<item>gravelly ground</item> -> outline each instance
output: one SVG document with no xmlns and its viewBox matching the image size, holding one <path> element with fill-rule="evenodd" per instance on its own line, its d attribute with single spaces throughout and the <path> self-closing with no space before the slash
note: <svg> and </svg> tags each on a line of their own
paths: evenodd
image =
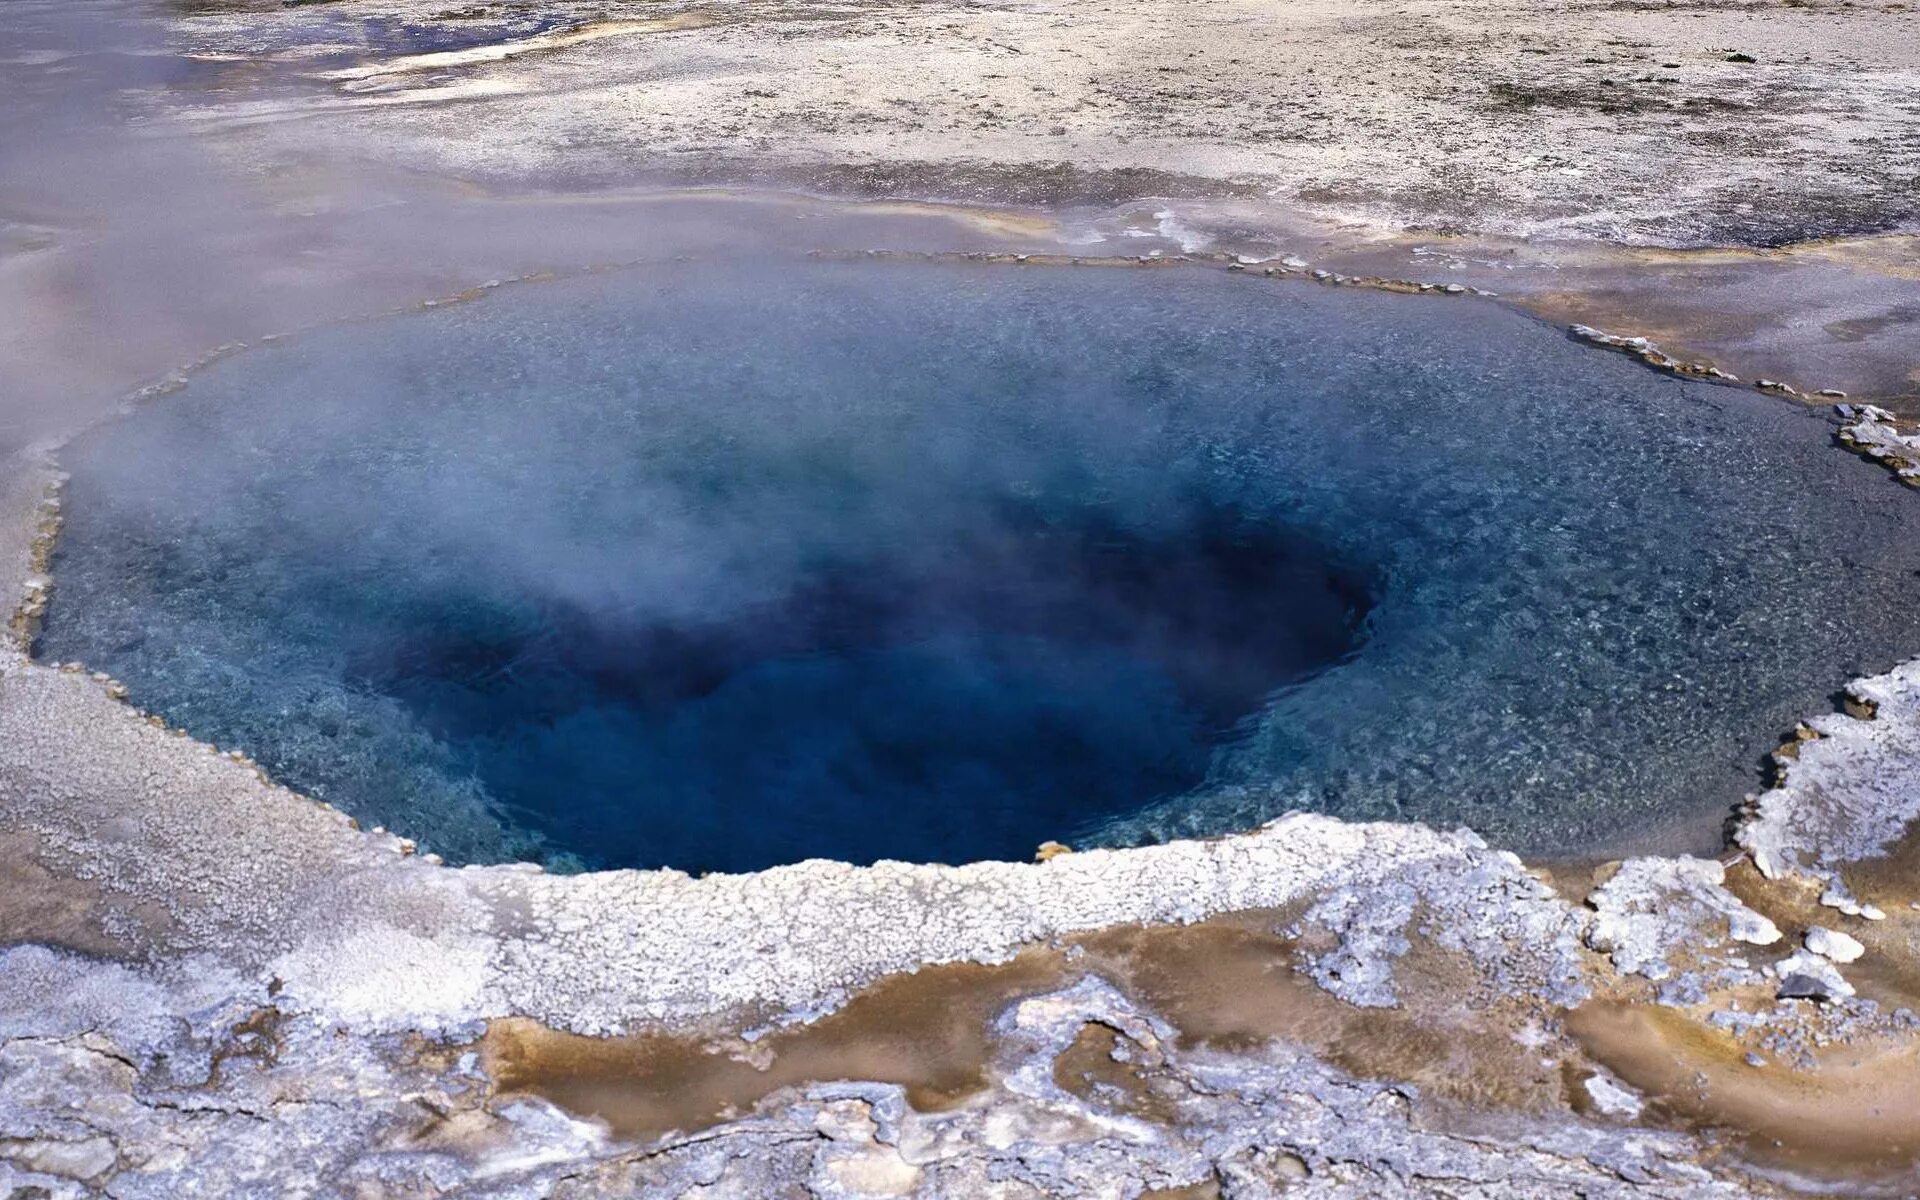
<svg viewBox="0 0 1920 1200">
<path fill-rule="evenodd" d="M 1895 228 L 1920 218 L 1920 15 L 1902 5 L 1805 0 L 1291 0 L 1091 0 L 1070 4 L 864 0 L 835 4 L 661 2 L 539 7 L 542 13 L 667 22 L 485 64 L 433 62 L 366 75 L 338 65 L 525 27 L 528 6 L 497 3 L 450 10 L 439 0 L 344 0 L 262 20 L 255 13 L 200 15 L 176 23 L 190 49 L 215 54 L 270 49 L 307 64 L 319 91 L 214 107 L 223 121 L 301 120 L 293 141 L 480 176 L 560 176 L 581 183 L 654 175 L 782 177 L 862 190 L 1022 202 L 1112 202 L 1144 191 L 1261 194 L 1318 215 L 1429 229 L 1670 244 L 1771 243 Z"/>
<path fill-rule="evenodd" d="M 31 665 L 9 640 L 0 661 L 0 1195 L 743 1195 L 1185 1195 L 1712 1196 L 1772 1193 L 1739 1159 L 1818 1176 L 1821 1194 L 1909 1192 L 1920 1131 L 1890 1088 L 1910 1086 L 1919 926 L 1908 873 L 1817 857 L 1779 879 L 1692 860 L 1637 860 L 1612 878 L 1561 867 L 1552 896 L 1518 862 L 1459 835 L 1303 821 L 1277 835 L 1147 857 L 924 874 L 927 896 L 851 868 L 740 882 L 434 870 L 114 703 L 105 684 Z M 0 12 L 0 596 L 25 595 L 45 478 L 19 447 L 105 414 L 122 391 L 220 343 L 441 296 L 487 279 L 671 254 L 874 246 L 1042 251 L 1091 233 L 1130 253 L 1205 248 L 1300 255 L 1333 270 L 1486 286 L 1544 315 L 1641 333 L 1740 370 L 1888 395 L 1919 391 L 1920 272 L 1911 236 L 1752 251 L 1753 245 L 1915 228 L 1920 218 L 1920 18 L 1900 4 L 1211 0 L 1063 3 L 470 3 L 453 0 L 173 3 L 158 27 L 115 0 L 11 0 Z M 795 1087 L 708 1131 L 633 1142 L 509 1088 L 466 1048 L 484 1019 L 708 1012 L 714 997 L 810 1004 L 913 959 L 1005 953 L 1024 937 L 1121 919 L 1146 885 L 1057 887 L 1106 867 L 1150 881 L 1184 917 L 1292 897 L 1305 914 L 1262 931 L 1288 954 L 1198 993 L 1184 1018 L 1287 1017 L 1292 1034 L 1197 1051 L 1145 1003 L 1091 985 L 1029 998 L 994 1019 L 982 1089 L 947 1113 L 915 1113 L 893 1084 Z M 1825 744 L 1763 804 L 1768 848 L 1799 827 L 1842 833 L 1910 792 L 1911 689 L 1891 677 L 1862 685 L 1880 716 L 1817 719 Z M 692 180 L 1023 206 L 1017 213 L 669 198 L 601 188 Z M 1797 948 L 1816 923 L 1857 934 L 1868 956 L 1842 970 Z M 771 924 L 735 892 L 814 932 L 762 962 L 751 934 Z M 1061 1074 L 1088 1030 L 1113 1041 L 1092 1087 Z M 1789 972 L 1831 976 L 1860 995 L 1775 1001 Z M 1399 988 L 1399 1027 L 1344 998 L 1357 986 Z M 1543 1083 L 1517 1110 L 1497 1043 Z M 936 954 L 919 943 L 973 912 L 992 919 Z M 1128 1108 L 1170 1095 L 1186 1108 L 1158 1125 Z M 1405 1050 L 1406 1061 L 1350 1061 L 1358 1046 Z M 1204 859 L 1208 892 L 1165 866 Z M 1010 880 L 1032 882 L 1033 908 L 1009 911 Z M 721 1039 L 723 1052 L 762 1062 L 768 1047 Z M 708 942 L 747 964 L 716 970 Z"/>
</svg>

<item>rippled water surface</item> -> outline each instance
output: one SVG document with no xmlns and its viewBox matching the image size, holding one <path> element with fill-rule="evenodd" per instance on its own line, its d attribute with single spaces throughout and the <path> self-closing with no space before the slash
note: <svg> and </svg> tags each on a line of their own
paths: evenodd
<svg viewBox="0 0 1920 1200">
<path fill-rule="evenodd" d="M 1028 855 L 1040 840 L 1129 842 L 1244 828 L 1291 808 L 1472 826 L 1529 852 L 1589 853 L 1666 834 L 1704 845 L 1784 731 L 1852 676 L 1920 652 L 1914 496 L 1830 445 L 1826 417 L 1731 389 L 1671 381 L 1483 303 L 1341 291 L 1210 273 L 811 264 L 763 267 L 683 266 L 514 290 L 473 305 L 331 330 L 245 353 L 69 449 L 70 512 L 40 654 L 114 672 L 141 704 L 220 746 L 246 749 L 281 780 L 457 858 L 741 870 L 812 856 L 946 860 Z"/>
</svg>

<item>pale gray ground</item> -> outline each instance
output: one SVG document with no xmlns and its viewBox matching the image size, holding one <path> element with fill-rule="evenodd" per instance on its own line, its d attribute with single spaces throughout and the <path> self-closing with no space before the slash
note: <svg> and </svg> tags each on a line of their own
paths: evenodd
<svg viewBox="0 0 1920 1200">
<path fill-rule="evenodd" d="M 1764 0 L 1147 0 L 960 4 L 920 1 L 543 4 L 540 11 L 600 22 L 606 36 L 493 61 L 384 56 L 343 66 L 317 48 L 360 54 L 354 18 L 376 14 L 440 32 L 511 17 L 528 7 L 503 2 L 450 9 L 439 0 L 345 0 L 273 22 L 206 14 L 177 23 L 184 46 L 209 55 L 280 53 L 291 75 L 315 87 L 241 104 L 213 95 L 203 115 L 228 131 L 291 122 L 302 128 L 235 140 L 270 161 L 294 145 L 477 176 L 582 183 L 664 177 L 784 179 L 863 191 L 994 201 L 1108 204 L 1147 192 L 1259 195 L 1312 215 L 1384 226 L 1664 244 L 1780 242 L 1894 229 L 1920 218 L 1920 16 L 1899 4 Z"/>
<path fill-rule="evenodd" d="M 623 873 L 565 880 L 510 868 L 439 869 L 127 709 L 104 682 L 31 664 L 10 638 L 0 648 L 0 1154 L 0 1196 L 1115 1196 L 1197 1184 L 1196 1196 L 1737 1196 L 1775 1191 L 1792 1165 L 1758 1176 L 1687 1112 L 1687 1086 L 1650 1104 L 1561 1024 L 1584 996 L 1678 1014 L 1720 1051 L 1804 1064 L 1832 1044 L 1911 1062 L 1913 1020 L 1884 982 L 1920 954 L 1920 921 L 1898 883 L 1856 871 L 1912 818 L 1917 708 L 1911 668 L 1856 685 L 1874 715 L 1823 717 L 1741 838 L 1776 881 L 1756 894 L 1751 866 L 1643 858 L 1562 894 L 1473 835 L 1303 817 L 1230 841 L 954 869 L 804 865 L 745 879 Z M 677 253 L 779 245 L 1122 252 L 1300 252 L 1339 271 L 1486 285 L 1572 319 L 1699 346 L 1812 391 L 1854 372 L 1886 396 L 1912 390 L 1920 282 L 1909 239 L 1782 252 L 1621 249 L 1912 228 L 1920 19 L 1900 5 L 1383 2 L 775 5 L 339 3 L 173 5 L 163 27 L 108 3 L 14 0 L 0 60 L 0 452 L 0 596 L 28 598 L 48 469 L 23 445 L 70 434 L 133 387 L 221 343 L 444 295 L 487 279 Z M 896 1089 L 848 1083 L 786 1091 L 708 1131 L 633 1144 L 536 1099 L 500 1097 L 465 1045 L 491 1016 L 523 1015 L 584 1032 L 808 1017 L 885 973 L 927 962 L 995 958 L 1081 930 L 1286 905 L 1304 976 L 1351 1012 L 1404 1012 L 1442 1033 L 1480 1021 L 1567 1076 L 1567 1099 L 1542 1109 L 1459 1112 L 1414 1085 L 1339 1070 L 1309 1041 L 1198 1049 L 1120 994 L 1085 983 L 1002 1014 L 988 1088 L 946 1114 L 912 1112 Z M 1050 1084 L 1053 1055 L 1088 1022 L 1122 1031 L 1177 1095 L 1177 1120 L 1155 1124 Z M 694 178 L 1042 206 L 1012 214 L 651 198 L 581 189 Z M 1881 1119 L 1827 1067 L 1782 1083 L 1795 1121 Z M 1814 919 L 1868 945 L 1860 963 L 1836 963 L 1795 944 Z M 1826 1001 L 1774 1001 L 1784 964 L 1827 990 Z M 1840 1175 L 1814 1190 L 1911 1191 L 1911 1179 Z M 470 40 L 479 53 L 420 61 L 420 37 Z M 502 58 L 489 43 L 547 35 Z"/>
<path fill-rule="evenodd" d="M 250 765 L 166 730 L 115 699 L 112 682 L 30 664 L 12 643 L 0 650 L 0 818 L 18 874 L 0 914 L 24 947 L 0 954 L 0 1182 L 52 1195 L 172 1196 L 209 1184 L 220 1194 L 384 1196 L 1142 1196 L 1151 1188 L 1203 1183 L 1220 1195 L 1743 1196 L 1774 1187 L 1685 1129 L 1665 1128 L 1637 1091 L 1596 1067 L 1560 1022 L 1590 997 L 1677 1006 L 1754 1054 L 1809 1057 L 1838 1039 L 1902 1059 L 1912 1050 L 1913 1014 L 1854 994 L 1854 968 L 1809 952 L 1732 890 L 1720 863 L 1634 859 L 1579 904 L 1468 834 L 1298 816 L 1237 839 L 960 868 L 808 864 L 740 878 L 625 872 L 566 879 L 509 867 L 446 870 L 408 854 L 406 845 L 266 783 Z M 627 1142 L 534 1098 L 501 1096 L 462 1047 L 493 1017 L 524 1016 L 584 1032 L 720 1028 L 817 1016 L 877 977 L 922 963 L 997 959 L 1083 931 L 1249 910 L 1290 910 L 1303 973 L 1341 1002 L 1438 1023 L 1491 1022 L 1597 1098 L 1585 1110 L 1463 1112 L 1413 1085 L 1350 1074 L 1286 1039 L 1228 1052 L 1184 1046 L 1175 1028 L 1094 982 L 1028 1000 L 1000 1017 L 990 1088 L 945 1114 L 913 1112 L 893 1086 L 843 1084 L 776 1091 L 748 1115 L 690 1135 Z M 1830 718 L 1742 836 L 1771 874 L 1813 879 L 1829 925 L 1875 944 L 1866 964 L 1903 962 L 1920 927 L 1886 883 L 1850 886 L 1840 872 L 1896 833 L 1908 816 L 1915 707 L 1908 670 L 1855 686 L 1878 706 L 1870 718 Z M 1096 1096 L 1066 1095 L 1048 1081 L 1057 1054 L 1088 1023 L 1123 1030 L 1178 1100 L 1173 1121 L 1140 1121 Z M 54 473 L 25 455 L 9 463 L 6 530 L 41 525 Z M 26 540 L 14 532 L 0 582 L 31 597 Z M 1826 990 L 1826 1006 L 1770 999 L 1790 976 Z M 1864 440 L 1906 437 L 1873 412 L 1858 423 Z M 1436 952 L 1459 964 L 1438 976 L 1406 965 Z"/>
<path fill-rule="evenodd" d="M 1483 0 L 1013 4 L 536 3 L 350 0 L 288 8 L 265 0 L 130 4 L 125 0 L 11 0 L 0 59 L 0 356 L 0 449 L 70 427 L 129 389 L 220 343 L 418 300 L 498 277 L 680 253 L 785 246 L 1291 254 L 1337 272 L 1480 285 L 1550 317 L 1641 335 L 1745 374 L 1887 400 L 1920 396 L 1920 249 L 1901 237 L 1753 253 L 1748 244 L 1913 228 L 1919 194 L 1920 15 L 1897 3 L 1488 3 Z M 907 214 L 761 203 L 678 206 L 644 190 L 692 180 L 1015 207 L 996 214 Z M 1734 251 L 1657 249 L 1724 241 Z"/>
</svg>

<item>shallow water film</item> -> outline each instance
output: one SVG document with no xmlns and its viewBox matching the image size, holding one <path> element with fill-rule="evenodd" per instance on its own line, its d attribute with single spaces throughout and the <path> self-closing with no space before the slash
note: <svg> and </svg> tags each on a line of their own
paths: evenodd
<svg viewBox="0 0 1920 1200">
<path fill-rule="evenodd" d="M 73 480 L 40 656 L 114 673 L 142 706 L 218 746 L 244 749 L 282 781 L 458 860 L 742 871 L 810 857 L 949 861 L 1029 855 L 1039 841 L 1130 842 L 1243 829 L 1291 808 L 1469 826 L 1527 852 L 1583 854 L 1663 834 L 1709 846 L 1726 809 L 1759 784 L 1762 755 L 1849 678 L 1920 651 L 1914 496 L 1830 445 L 1824 416 L 1733 389 L 1669 380 L 1484 303 L 1342 291 L 1199 271 L 1060 270 L 889 264 L 707 265 L 541 285 L 426 314 L 332 329 L 245 353 L 68 448 Z"/>
</svg>

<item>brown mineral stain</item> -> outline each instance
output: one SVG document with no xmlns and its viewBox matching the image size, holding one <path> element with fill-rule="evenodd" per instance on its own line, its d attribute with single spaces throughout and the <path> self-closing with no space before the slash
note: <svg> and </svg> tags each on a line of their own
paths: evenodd
<svg viewBox="0 0 1920 1200">
<path fill-rule="evenodd" d="M 1555 893 L 1573 903 L 1581 902 L 1616 873 L 1623 861 L 1617 857 L 1603 858 L 1553 859 L 1530 861 L 1526 864 L 1527 872 L 1552 888 Z"/>
<path fill-rule="evenodd" d="M 1091 1104 L 1169 1126 L 1180 1116 L 1173 1100 L 1184 1088 L 1156 1066 L 1156 1056 L 1120 1031 L 1100 1022 L 1091 1022 L 1083 1026 L 1071 1044 L 1055 1058 L 1054 1082 L 1067 1092 Z"/>
<path fill-rule="evenodd" d="M 38 840 L 24 832 L 0 832 L 0 947 L 32 942 L 101 957 L 124 957 L 134 949 L 125 938 L 108 933 L 103 919 L 110 907 L 106 890 L 98 883 L 55 874 L 40 864 Z M 124 915 L 131 915 L 153 933 L 165 933 L 172 925 L 161 905 L 148 903 L 122 906 Z"/>
<path fill-rule="evenodd" d="M 1844 866 L 1841 873 L 1850 890 L 1862 902 L 1874 904 L 1886 913 L 1884 920 L 1872 921 L 1846 917 L 1828 908 L 1820 908 L 1816 922 L 1846 932 L 1866 946 L 1866 955 L 1841 969 L 1861 994 L 1890 1009 L 1904 1007 L 1920 1012 L 1920 911 L 1913 907 L 1920 898 L 1920 826 L 1893 843 L 1882 856 Z"/>
<path fill-rule="evenodd" d="M 1218 1183 L 1212 1180 L 1207 1180 L 1176 1188 L 1151 1190 L 1140 1193 L 1138 1200 L 1220 1200 L 1223 1194 Z"/>
<path fill-rule="evenodd" d="M 1861 1183 L 1911 1173 L 1920 1163 L 1920 1045 L 1871 1042 L 1833 1045 L 1822 1052 L 1814 1069 L 1800 1069 L 1771 1060 L 1758 1068 L 1745 1062 L 1745 1048 L 1731 1037 L 1672 1009 L 1596 1000 L 1567 1015 L 1567 1028 L 1592 1058 L 1649 1098 L 1648 1116 L 1725 1134 L 1745 1156 L 1760 1164 L 1808 1176 Z"/>
<path fill-rule="evenodd" d="M 256 1010 L 240 1021 L 229 1027 L 226 1037 L 217 1043 L 211 1052 L 211 1076 L 215 1084 L 224 1079 L 228 1063 L 237 1060 L 249 1060 L 253 1069 L 271 1068 L 277 1064 L 284 1043 L 283 1032 L 286 1017 L 276 1007 L 268 1006 Z"/>
<path fill-rule="evenodd" d="M 1277 1039 L 1306 1046 L 1355 1076 L 1413 1082 L 1428 1096 L 1472 1105 L 1539 1110 L 1560 1105 L 1563 1091 L 1557 1068 L 1516 1040 L 1512 1029 L 1524 1020 L 1525 1002 L 1479 996 L 1472 969 L 1454 953 L 1419 942 L 1396 966 L 1396 984 L 1405 1002 L 1400 1008 L 1358 1008 L 1334 997 L 1297 969 L 1295 942 L 1273 930 L 1284 922 L 1274 914 L 1243 914 L 1186 927 L 1120 928 L 1084 940 L 1097 969 L 1180 1030 L 1182 1044 L 1243 1051 Z"/>
<path fill-rule="evenodd" d="M 1888 846 L 1885 853 L 1874 858 L 1846 865 L 1843 873 L 1849 885 L 1860 899 L 1877 904 L 1891 914 L 1913 911 L 1910 906 L 1920 900 L 1920 827 L 1913 827 L 1907 834 Z"/>
<path fill-rule="evenodd" d="M 1842 931 L 1862 942 L 1868 952 L 1858 961 L 1843 965 L 1841 971 L 1862 996 L 1890 1009 L 1904 1007 L 1920 1011 L 1920 913 L 1910 907 L 1920 875 L 1920 837 L 1907 837 L 1894 844 L 1885 856 L 1845 867 L 1842 873 L 1855 897 L 1884 909 L 1886 919 L 1874 921 L 1848 916 L 1819 902 L 1825 883 L 1803 875 L 1768 881 L 1749 861 L 1728 869 L 1726 887 L 1751 908 L 1774 921 L 1784 934 L 1782 941 L 1749 956 L 1763 962 L 1801 947 L 1806 930 L 1815 925 Z"/>
<path fill-rule="evenodd" d="M 939 1111 L 985 1088 L 992 1049 L 990 1023 L 1011 1001 L 1057 988 L 1065 976 L 1057 956 L 1034 950 L 996 967 L 965 964 L 929 967 L 880 981 L 822 1020 L 767 1035 L 750 1045 L 736 1038 L 710 1040 L 655 1034 L 599 1039 L 554 1031 L 526 1018 L 492 1021 L 480 1047 L 499 1095 L 536 1094 L 574 1113 L 604 1120 L 618 1137 L 642 1139 L 700 1130 L 748 1110 L 773 1091 L 788 1086 L 836 1080 L 877 1081 L 905 1086 L 909 1103 L 921 1111 Z"/>
<path fill-rule="evenodd" d="M 1564 1111 L 1567 1088 L 1558 1057 L 1523 1044 L 1515 1030 L 1552 1021 L 1553 1011 L 1536 1000 L 1493 992 L 1463 955 L 1419 940 L 1395 965 L 1400 1008 L 1356 1008 L 1324 990 L 1297 968 L 1302 944 L 1284 933 L 1298 913 L 1256 910 L 1185 926 L 1120 927 L 1087 935 L 1060 947 L 1031 947 L 1006 965 L 942 965 L 879 981 L 822 1020 L 757 1039 L 651 1034 L 596 1039 L 560 1033 L 523 1018 L 493 1021 L 481 1045 L 496 1095 L 537 1094 L 575 1113 L 604 1119 L 618 1136 L 640 1139 L 699 1130 L 742 1113 L 782 1087 L 845 1079 L 898 1083 L 921 1112 L 953 1107 L 987 1087 L 995 1052 L 993 1019 L 1017 1000 L 1049 993 L 1086 974 L 1103 978 L 1176 1029 L 1178 1046 L 1254 1052 L 1277 1041 L 1301 1045 L 1355 1076 L 1409 1082 L 1442 1110 Z M 1185 1091 L 1163 1066 L 1162 1050 L 1098 1020 L 1085 1023 L 1052 1063 L 1056 1084 L 1093 1105 L 1158 1123 L 1178 1123 Z"/>
</svg>

